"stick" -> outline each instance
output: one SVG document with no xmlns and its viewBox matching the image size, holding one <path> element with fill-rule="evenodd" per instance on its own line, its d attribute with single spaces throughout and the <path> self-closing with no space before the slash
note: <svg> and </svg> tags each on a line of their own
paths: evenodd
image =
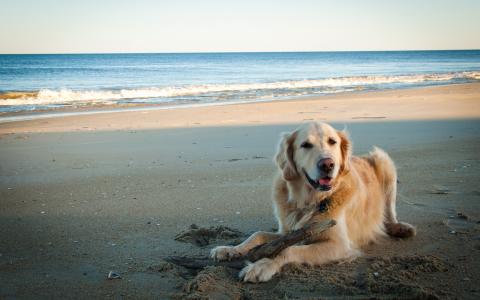
<svg viewBox="0 0 480 300">
<path fill-rule="evenodd" d="M 252 249 L 243 257 L 230 261 L 216 262 L 207 257 L 190 258 L 183 256 L 171 256 L 166 258 L 165 260 L 171 263 L 185 267 L 189 269 L 202 269 L 207 266 L 218 265 L 236 269 L 242 269 L 245 265 L 245 260 L 252 262 L 254 262 L 262 258 L 271 258 L 276 256 L 283 250 L 290 246 L 294 245 L 300 242 L 310 243 L 319 234 L 336 225 L 336 220 L 328 220 L 324 221 L 307 224 L 301 228 L 288 233 L 281 237 L 272 241 L 258 246 Z"/>
<path fill-rule="evenodd" d="M 277 256 L 280 252 L 288 247 L 296 244 L 300 242 L 310 243 L 315 236 L 336 225 L 336 221 L 332 220 L 326 220 L 328 221 L 317 222 L 304 225 L 302 228 L 293 231 L 283 236 L 272 241 L 258 246 L 249 251 L 244 259 L 253 262 L 265 257 L 270 258 Z"/>
<path fill-rule="evenodd" d="M 208 257 L 199 257 L 175 256 L 170 256 L 165 258 L 165 261 L 193 270 L 201 270 L 208 266 L 223 266 L 229 268 L 238 269 L 242 269 L 245 265 L 244 260 L 238 259 L 230 261 L 215 261 Z"/>
</svg>

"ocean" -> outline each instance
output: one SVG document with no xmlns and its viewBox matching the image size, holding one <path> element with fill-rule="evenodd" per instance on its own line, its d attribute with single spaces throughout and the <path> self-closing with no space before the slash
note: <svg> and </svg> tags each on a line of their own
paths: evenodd
<svg viewBox="0 0 480 300">
<path fill-rule="evenodd" d="M 347 92 L 354 92 L 473 82 L 480 82 L 480 50 L 463 50 L 459 51 L 399 51 L 377 52 L 284 52 L 262 53 L 186 53 L 164 54 L 98 54 L 0 55 L 0 113 L 42 110 L 54 110 L 60 108 L 87 108 L 101 105 L 116 107 L 135 104 L 162 105 L 209 105 L 244 102 L 280 100 L 317 95 L 326 95 Z"/>
</svg>

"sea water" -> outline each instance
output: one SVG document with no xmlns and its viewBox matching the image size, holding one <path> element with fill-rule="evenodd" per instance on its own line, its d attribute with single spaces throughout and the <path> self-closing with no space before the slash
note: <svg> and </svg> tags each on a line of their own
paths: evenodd
<svg viewBox="0 0 480 300">
<path fill-rule="evenodd" d="M 96 54 L 0 55 L 0 112 L 10 112 L 68 107 L 82 107 L 87 109 L 93 105 L 110 105 L 114 108 L 123 104 L 175 105 L 209 105 L 255 101 L 280 100 L 308 96 L 425 86 L 472 82 L 480 82 L 480 50 L 460 50 L 454 51 L 325 52 L 222 53 Z"/>
</svg>

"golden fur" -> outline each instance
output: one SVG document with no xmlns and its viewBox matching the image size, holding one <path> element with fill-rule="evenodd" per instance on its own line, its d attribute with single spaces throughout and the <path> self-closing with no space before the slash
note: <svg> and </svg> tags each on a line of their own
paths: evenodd
<svg viewBox="0 0 480 300">
<path fill-rule="evenodd" d="M 238 246 L 220 246 L 211 250 L 212 259 L 223 260 L 243 256 L 251 249 L 290 231 L 302 227 L 307 223 L 327 219 L 336 219 L 337 225 L 318 237 L 315 242 L 307 245 L 295 245 L 284 250 L 274 259 L 265 258 L 247 265 L 240 273 L 240 277 L 245 281 L 253 282 L 268 281 L 286 264 L 291 263 L 318 265 L 333 261 L 359 256 L 361 247 L 387 234 L 397 237 L 409 237 L 415 234 L 414 226 L 397 221 L 395 208 L 397 181 L 396 169 L 392 160 L 383 150 L 376 148 L 366 156 L 356 157 L 351 155 L 351 144 L 345 132 L 337 131 L 328 124 L 312 122 L 305 124 L 293 132 L 284 134 L 280 142 L 275 159 L 279 172 L 274 178 L 273 189 L 274 209 L 279 227 L 278 233 L 258 231 Z M 321 174 L 320 161 L 325 158 L 330 159 L 332 168 L 330 171 L 331 183 L 323 190 L 310 184 L 306 177 L 315 178 L 314 183 L 320 182 Z M 328 199 L 328 210 L 318 214 L 318 204 Z"/>
</svg>

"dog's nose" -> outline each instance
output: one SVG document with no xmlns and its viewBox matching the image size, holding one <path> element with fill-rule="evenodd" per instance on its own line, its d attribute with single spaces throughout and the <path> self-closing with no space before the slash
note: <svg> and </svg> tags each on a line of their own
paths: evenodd
<svg viewBox="0 0 480 300">
<path fill-rule="evenodd" d="M 322 171 L 326 173 L 327 173 L 333 170 L 334 166 L 334 162 L 333 159 L 329 158 L 326 158 L 319 160 L 317 164 L 318 168 Z"/>
</svg>

